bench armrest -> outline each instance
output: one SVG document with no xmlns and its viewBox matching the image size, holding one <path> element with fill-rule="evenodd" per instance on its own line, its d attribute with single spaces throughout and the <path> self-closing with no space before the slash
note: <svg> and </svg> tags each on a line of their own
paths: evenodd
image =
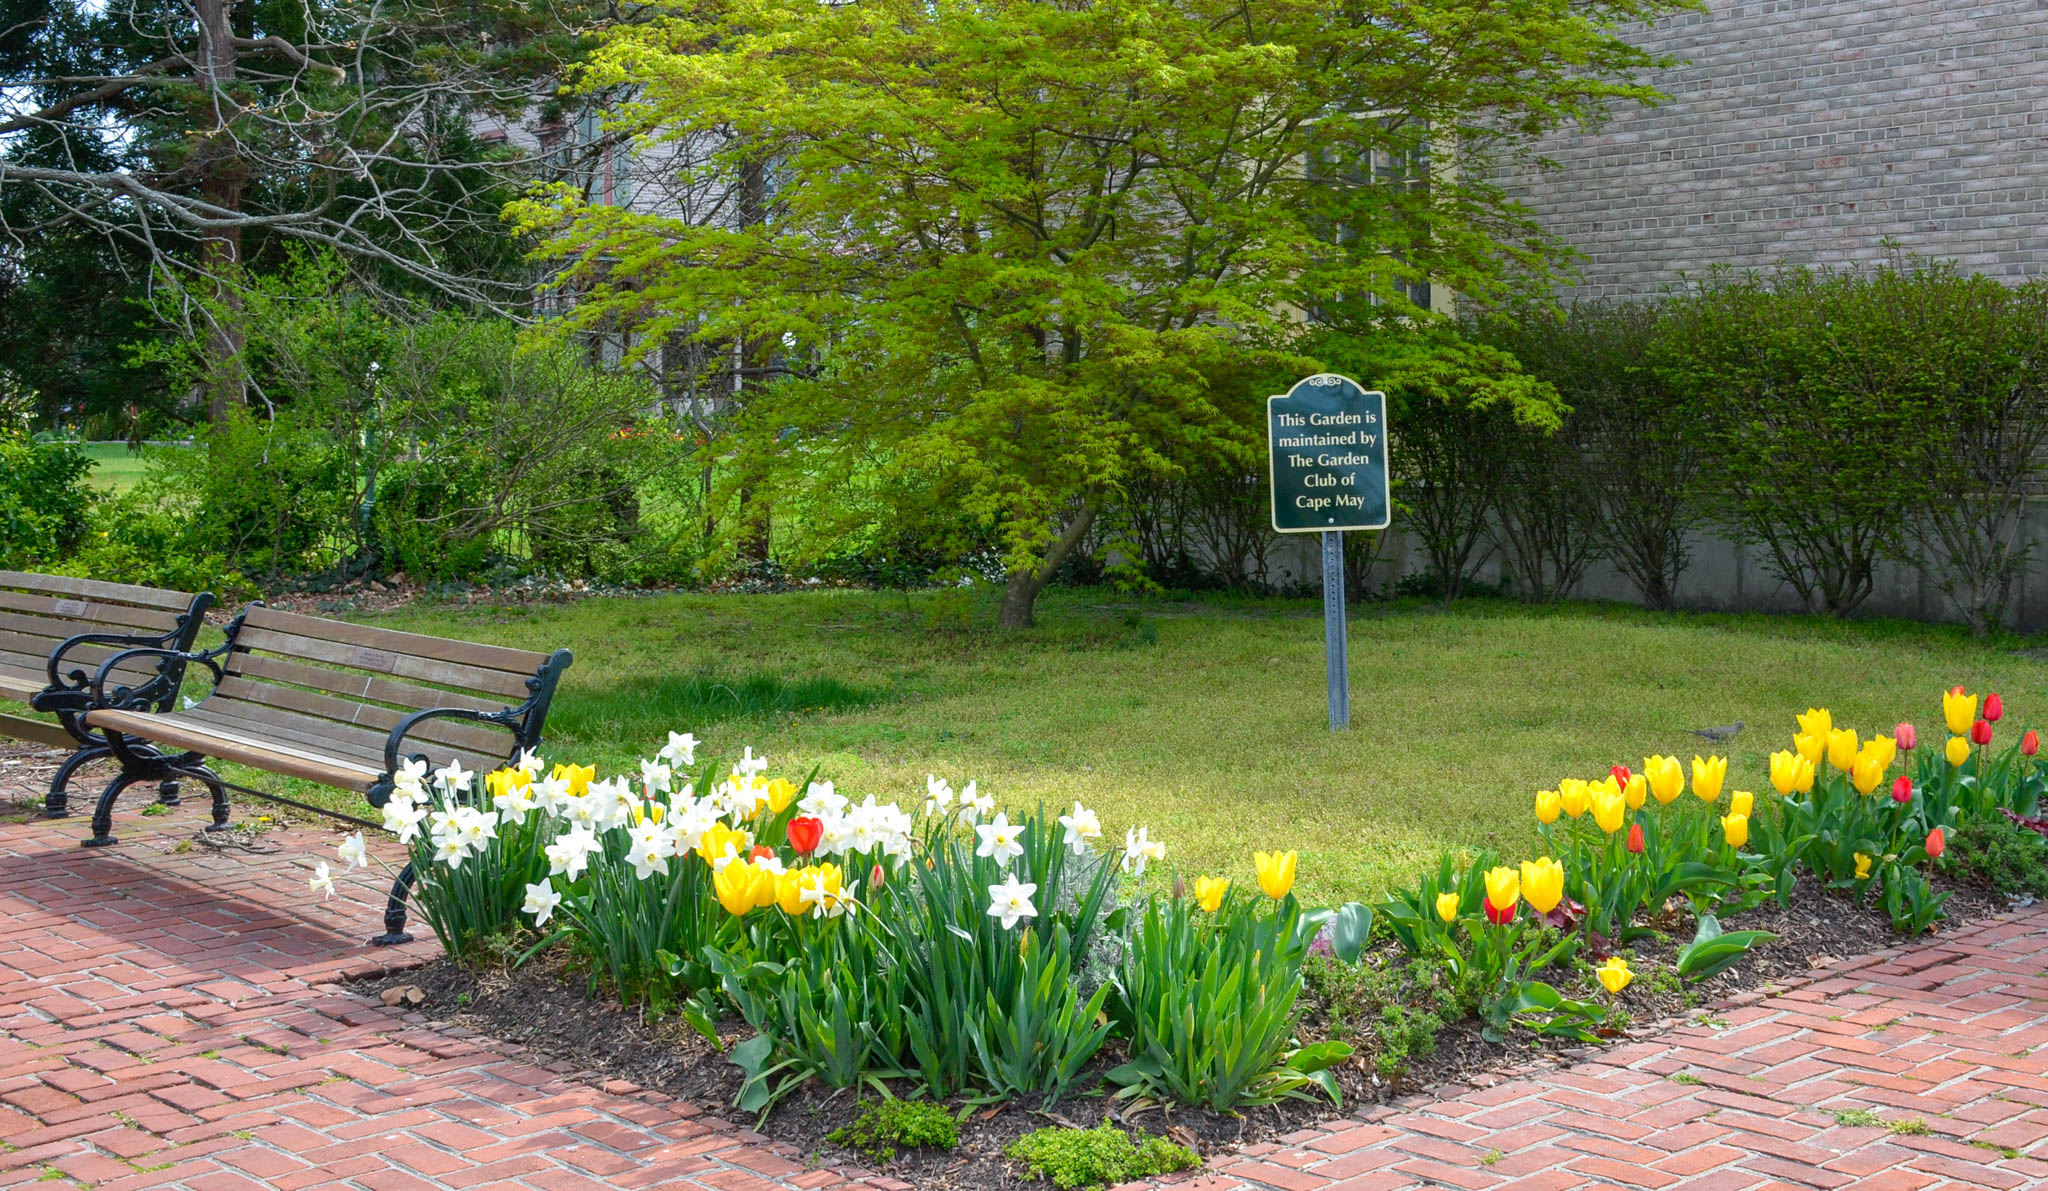
<svg viewBox="0 0 2048 1191">
<path fill-rule="evenodd" d="M 175 638 L 181 629 L 161 634 L 144 634 L 105 632 L 92 632 L 75 635 L 62 641 L 52 652 L 46 662 L 47 687 L 31 699 L 31 705 L 40 711 L 81 710 L 91 705 L 89 691 L 91 676 L 82 665 L 65 674 L 63 670 L 65 655 L 78 647 L 88 645 L 116 645 L 146 648 L 166 648 L 175 646 Z"/>
<path fill-rule="evenodd" d="M 435 718 L 459 719 L 502 728 L 510 733 L 515 748 L 523 737 L 523 727 L 527 709 L 522 706 L 489 712 L 457 707 L 428 708 L 408 714 L 396 724 L 387 737 L 384 751 L 385 771 L 367 793 L 368 800 L 373 807 L 381 808 L 389 799 L 392 788 L 392 776 L 398 772 L 402 762 L 418 756 L 431 761 L 424 753 L 405 755 L 400 751 L 412 731 L 419 725 Z"/>
<path fill-rule="evenodd" d="M 166 705 L 179 689 L 185 666 L 198 663 L 211 670 L 217 683 L 224 676 L 216 660 L 225 655 L 231 645 L 224 645 L 213 650 L 193 651 L 157 646 L 147 646 L 122 650 L 102 662 L 86 687 L 90 709 L 138 710 Z M 137 659 L 159 658 L 158 672 L 154 677 L 138 686 L 115 685 L 110 696 L 107 686 L 117 667 Z"/>
</svg>

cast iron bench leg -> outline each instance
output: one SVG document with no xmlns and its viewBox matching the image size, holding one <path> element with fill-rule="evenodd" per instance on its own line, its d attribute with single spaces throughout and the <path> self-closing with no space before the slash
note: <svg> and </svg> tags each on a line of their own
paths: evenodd
<svg viewBox="0 0 2048 1191">
<path fill-rule="evenodd" d="M 384 922 L 386 932 L 370 939 L 370 944 L 377 946 L 389 946 L 407 943 L 413 941 L 413 936 L 405 930 L 408 915 L 406 901 L 416 880 L 416 873 L 413 865 L 408 863 L 395 879 L 387 904 Z"/>
</svg>

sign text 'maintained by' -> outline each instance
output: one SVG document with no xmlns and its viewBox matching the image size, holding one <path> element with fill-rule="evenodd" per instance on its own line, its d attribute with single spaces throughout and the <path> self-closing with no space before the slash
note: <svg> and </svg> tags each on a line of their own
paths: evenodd
<svg viewBox="0 0 2048 1191">
<path fill-rule="evenodd" d="M 1321 373 L 1296 383 L 1286 395 L 1268 397 L 1270 482 L 1273 529 L 1283 533 L 1386 529 L 1390 519 L 1384 393 L 1366 390 L 1347 377 Z"/>
</svg>

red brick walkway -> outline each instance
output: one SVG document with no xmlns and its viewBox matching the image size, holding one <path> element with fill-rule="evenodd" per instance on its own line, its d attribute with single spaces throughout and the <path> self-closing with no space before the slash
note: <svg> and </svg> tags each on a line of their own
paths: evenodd
<svg viewBox="0 0 2048 1191">
<path fill-rule="evenodd" d="M 227 851 L 193 841 L 203 814 L 195 802 L 162 818 L 121 815 L 114 849 L 78 849 L 82 822 L 0 822 L 0 1187 L 56 1179 L 109 1188 L 510 1187 L 541 1188 L 685 1186 L 730 1191 L 850 1185 L 860 1172 L 811 1169 L 790 1149 L 630 1084 L 596 1084 L 340 991 L 335 980 L 428 958 L 430 942 L 382 951 L 362 945 L 380 919 L 382 886 L 359 871 L 329 903 L 314 900 L 303 883 L 313 860 L 331 855 L 332 835 L 285 829 Z M 2048 909 L 2038 909 L 1908 950 L 1851 961 L 1784 995 L 1718 1011 L 1718 1021 L 1444 1099 L 1419 1100 L 1219 1158 L 1180 1190 L 1625 1187 L 1678 1188 L 2015 1188 L 2048 1184 L 2048 978 Z"/>
</svg>

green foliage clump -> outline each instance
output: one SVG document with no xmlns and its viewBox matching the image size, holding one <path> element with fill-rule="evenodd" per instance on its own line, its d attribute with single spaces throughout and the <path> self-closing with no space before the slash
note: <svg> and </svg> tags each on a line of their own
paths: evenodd
<svg viewBox="0 0 2048 1191">
<path fill-rule="evenodd" d="M 884 1099 L 866 1102 L 854 1123 L 836 1129 L 827 1136 L 827 1141 L 862 1154 L 876 1163 L 887 1163 L 895 1157 L 899 1148 L 930 1148 L 952 1150 L 959 1145 L 958 1121 L 943 1105 L 925 1101 Z"/>
<path fill-rule="evenodd" d="M 84 539 L 95 494 L 84 482 L 92 463 L 77 442 L 36 441 L 0 425 L 0 566 L 21 570 L 57 561 L 71 554 Z"/>
<path fill-rule="evenodd" d="M 1104 1187 L 1136 1179 L 1196 1168 L 1202 1160 L 1193 1150 L 1157 1136 L 1148 1136 L 1141 1142 L 1106 1121 L 1094 1128 L 1048 1127 L 1032 1131 L 1014 1141 L 1006 1151 L 1007 1155 L 1028 1165 L 1032 1177 L 1049 1180 L 1062 1189 Z"/>
<path fill-rule="evenodd" d="M 1443 966 L 1421 958 L 1398 964 L 1346 963 L 1332 957 L 1311 956 L 1303 971 L 1306 991 L 1322 1004 L 1333 1037 L 1356 1043 L 1370 1054 L 1380 1077 L 1398 1083 L 1413 1061 L 1433 1054 L 1437 1035 L 1447 1022 L 1469 1011 L 1449 984 Z"/>
<path fill-rule="evenodd" d="M 2029 895 L 2039 898 L 2048 897 L 2048 839 L 1997 814 L 1965 818 L 1949 836 L 1947 850 L 1937 863 L 1944 875 L 2008 896 Z"/>
</svg>

